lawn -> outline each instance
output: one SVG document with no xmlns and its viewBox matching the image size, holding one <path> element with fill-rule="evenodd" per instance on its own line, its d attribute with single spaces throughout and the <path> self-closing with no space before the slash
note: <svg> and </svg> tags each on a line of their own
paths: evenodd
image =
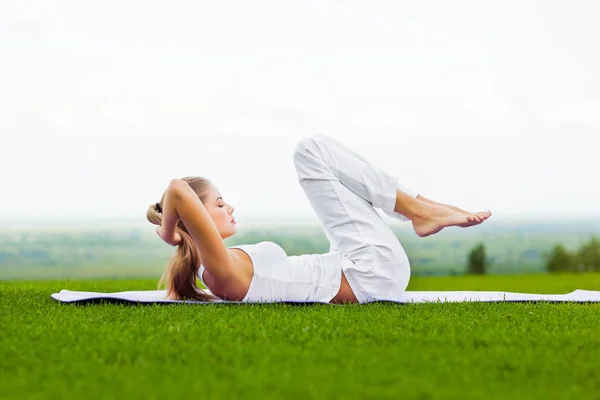
<svg viewBox="0 0 600 400">
<path fill-rule="evenodd" d="M 442 398 L 477 399 L 596 399 L 600 398 L 600 303 L 483 303 L 407 304 L 379 303 L 347 306 L 267 304 L 158 305 L 140 306 L 111 304 L 65 305 L 52 300 L 49 295 L 60 290 L 111 291 L 156 289 L 156 280 L 0 282 L 0 399 L 42 398 L 213 399 L 217 398 L 356 399 L 383 398 L 423 399 Z M 600 290 L 600 274 L 519 275 L 464 277 L 413 278 L 408 290 L 498 290 L 537 293 L 565 293 L 577 289 Z"/>
</svg>

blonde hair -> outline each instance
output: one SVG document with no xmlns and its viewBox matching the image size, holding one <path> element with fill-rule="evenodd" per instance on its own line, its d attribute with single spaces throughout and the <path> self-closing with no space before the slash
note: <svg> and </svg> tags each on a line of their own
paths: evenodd
<svg viewBox="0 0 600 400">
<path fill-rule="evenodd" d="M 199 252 L 192 237 L 187 230 L 182 220 L 179 220 L 176 227 L 176 232 L 180 234 L 182 241 L 177 247 L 175 255 L 170 259 L 164 272 L 158 283 L 158 288 L 162 289 L 166 287 L 168 296 L 178 299 L 189 299 L 207 301 L 211 301 L 217 298 L 199 288 L 196 280 L 201 261 Z M 184 181 L 191 187 L 198 196 L 200 200 L 204 203 L 208 194 L 209 186 L 213 184 L 209 179 L 198 176 L 180 178 Z M 147 218 L 152 224 L 160 226 L 162 223 L 162 214 L 158 213 L 155 203 L 148 207 Z M 164 202 L 166 190 L 159 202 L 161 210 Z"/>
</svg>

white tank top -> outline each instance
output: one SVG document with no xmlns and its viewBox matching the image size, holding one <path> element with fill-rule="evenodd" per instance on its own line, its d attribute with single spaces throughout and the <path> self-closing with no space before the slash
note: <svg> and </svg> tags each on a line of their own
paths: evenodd
<svg viewBox="0 0 600 400">
<path fill-rule="evenodd" d="M 276 242 L 264 241 L 256 244 L 231 246 L 227 248 L 238 248 L 247 253 L 251 259 L 254 267 L 254 272 L 248 292 L 241 302 L 248 302 L 315 301 L 328 302 L 336 295 L 340 288 L 342 270 L 340 252 L 335 252 L 320 254 L 308 254 L 296 256 L 288 256 L 284 250 Z M 200 265 L 198 276 L 205 286 L 203 275 L 205 267 Z"/>
</svg>

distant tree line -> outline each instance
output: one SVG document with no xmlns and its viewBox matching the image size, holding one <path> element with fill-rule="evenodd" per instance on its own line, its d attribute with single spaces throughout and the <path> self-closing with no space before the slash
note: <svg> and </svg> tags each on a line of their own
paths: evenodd
<svg viewBox="0 0 600 400">
<path fill-rule="evenodd" d="M 483 243 L 478 243 L 470 252 L 468 258 L 467 270 L 467 274 L 485 274 L 488 267 L 489 261 L 486 255 L 485 247 Z"/>
<path fill-rule="evenodd" d="M 551 252 L 543 254 L 546 259 L 546 269 L 550 272 L 583 272 L 600 271 L 600 240 L 594 235 L 589 242 L 585 243 L 577 250 L 573 252 L 567 251 L 562 244 L 555 244 Z"/>
<path fill-rule="evenodd" d="M 115 276 L 125 274 L 139 274 L 145 276 L 159 275 L 175 250 L 162 242 L 150 225 L 148 232 L 137 229 L 112 231 L 105 230 L 97 231 L 62 230 L 58 231 L 5 231 L 0 224 L 0 280 L 30 277 L 56 278 L 98 275 Z M 571 250 L 574 243 L 579 245 L 587 241 L 594 232 L 574 234 L 565 228 L 563 232 L 499 232 L 488 237 L 490 244 L 485 245 L 471 236 L 441 237 L 424 240 L 409 232 L 396 232 L 398 237 L 410 259 L 412 273 L 416 275 L 444 275 L 539 272 L 546 271 L 600 271 L 599 239 L 595 238 L 573 254 L 566 251 L 564 246 L 557 245 L 549 256 L 545 253 L 556 243 L 563 243 Z M 269 240 L 277 243 L 283 247 L 288 255 L 321 254 L 330 251 L 330 244 L 321 227 L 283 225 L 270 228 L 249 229 L 225 240 L 227 245 L 251 244 Z"/>
</svg>

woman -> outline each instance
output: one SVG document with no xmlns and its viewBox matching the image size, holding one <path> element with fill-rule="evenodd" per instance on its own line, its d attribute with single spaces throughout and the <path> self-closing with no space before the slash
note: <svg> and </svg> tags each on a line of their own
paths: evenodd
<svg viewBox="0 0 600 400">
<path fill-rule="evenodd" d="M 214 300 L 213 296 L 197 286 L 196 277 L 200 278 L 213 295 L 225 300 L 248 302 L 307 301 L 362 303 L 374 300 L 397 300 L 406 289 L 410 276 L 410 264 L 402 245 L 374 208 L 380 208 L 388 215 L 404 221 L 411 221 L 417 236 L 426 237 L 452 225 L 464 227 L 479 224 L 491 216 L 491 212 L 470 213 L 455 207 L 441 204 L 414 193 L 398 183 L 398 178 L 379 169 L 339 141 L 327 135 L 317 134 L 302 139 L 294 149 L 293 157 L 299 181 L 324 228 L 331 245 L 329 253 L 288 256 L 277 243 L 266 241 L 251 245 L 225 246 L 223 239 L 236 234 L 234 208 L 225 201 L 213 183 L 201 177 L 173 179 L 159 202 L 149 207 L 147 215 L 150 222 L 159 225 L 156 232 L 166 243 L 179 247 L 159 283 L 159 288 L 166 284 L 169 299 Z"/>
</svg>

